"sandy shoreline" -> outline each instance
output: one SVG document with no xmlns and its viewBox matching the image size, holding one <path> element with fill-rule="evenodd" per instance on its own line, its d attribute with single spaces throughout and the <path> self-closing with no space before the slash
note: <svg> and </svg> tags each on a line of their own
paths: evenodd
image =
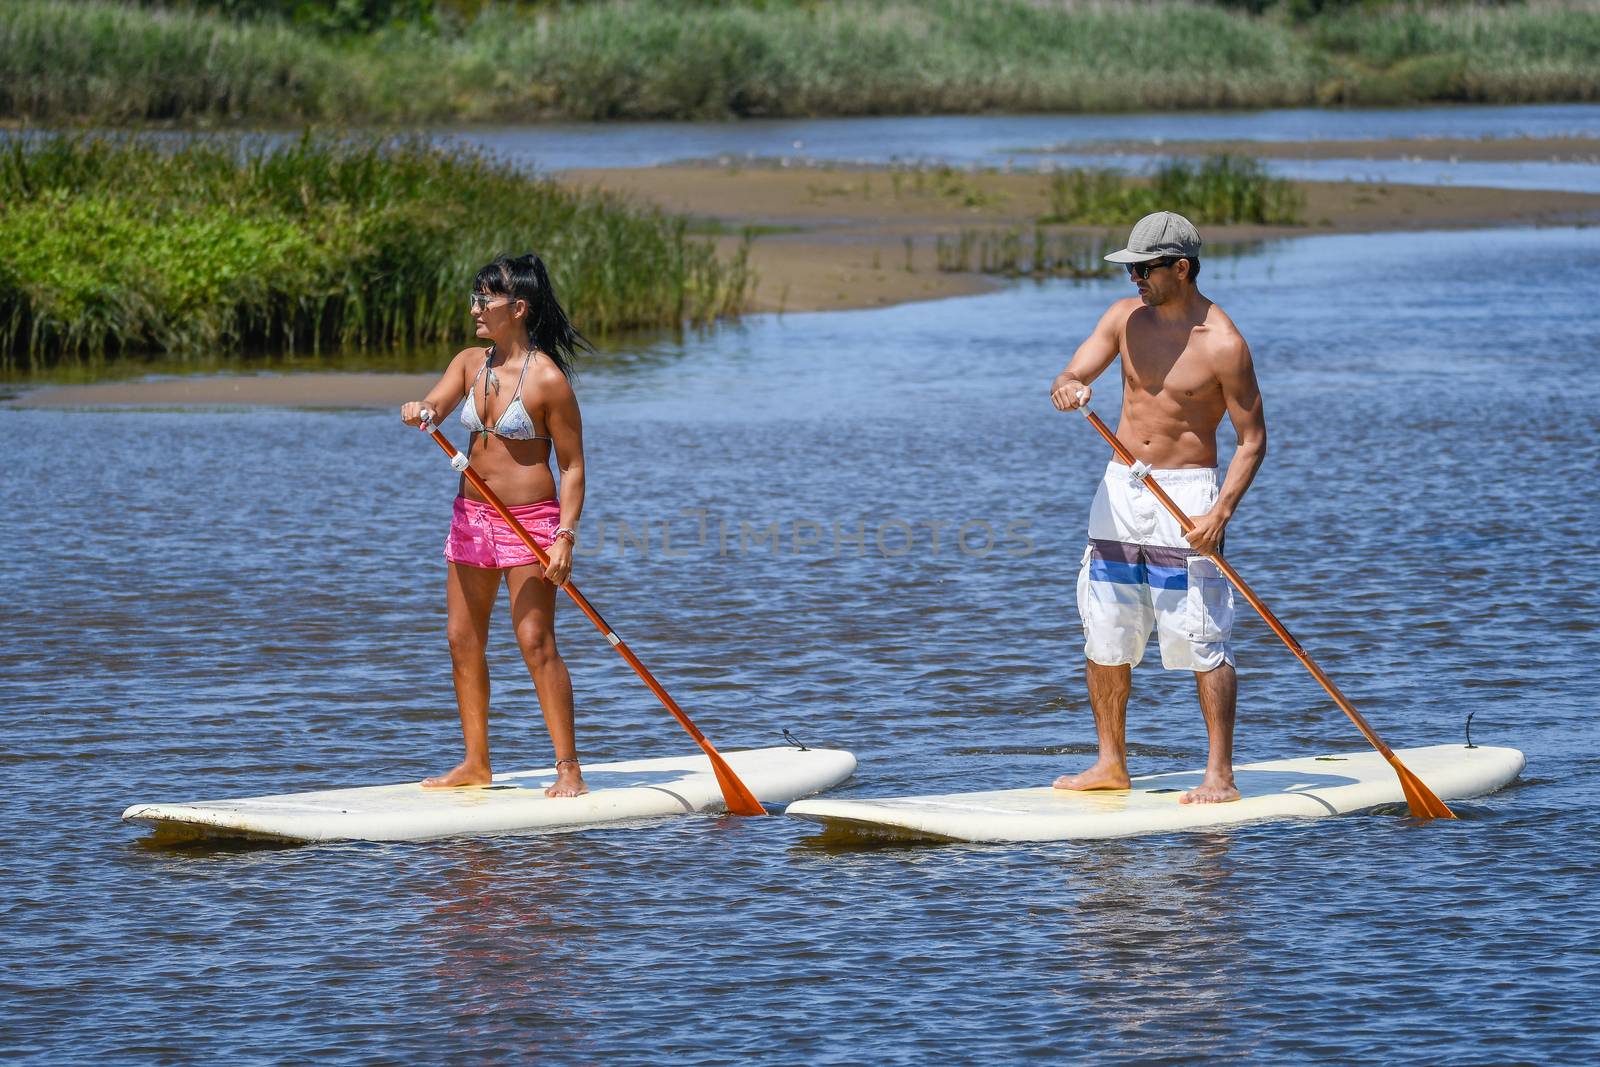
<svg viewBox="0 0 1600 1067">
<path fill-rule="evenodd" d="M 581 170 L 563 173 L 559 179 L 689 215 L 728 253 L 739 247 L 743 230 L 753 227 L 749 255 L 758 277 L 750 312 L 821 311 L 862 308 L 979 293 L 1007 283 L 987 274 L 939 271 L 935 253 L 938 240 L 970 232 L 1033 231 L 1036 219 L 1049 211 L 1049 177 L 1042 174 L 924 170 L 707 163 L 640 169 Z M 1324 234 L 1600 223 L 1600 194 L 1361 183 L 1303 182 L 1307 225 L 1200 227 L 1209 245 Z M 421 395 L 433 383 L 433 375 L 306 372 L 201 376 L 35 388 L 9 402 L 17 407 L 176 407 L 242 405 L 381 409 Z M 1353 144 L 1396 154 L 1437 158 L 1547 159 L 1559 151 L 1600 154 L 1600 141 L 1548 140 L 1508 141 L 1302 142 L 1273 145 L 1214 142 L 1168 143 L 1162 151 L 1246 150 L 1256 154 L 1329 153 L 1311 158 L 1349 158 Z M 1107 227 L 1049 227 L 1050 234 L 1072 233 L 1120 240 Z M 1123 141 L 1127 151 L 1152 151 Z M 1466 153 L 1524 153 L 1470 156 Z"/>
</svg>

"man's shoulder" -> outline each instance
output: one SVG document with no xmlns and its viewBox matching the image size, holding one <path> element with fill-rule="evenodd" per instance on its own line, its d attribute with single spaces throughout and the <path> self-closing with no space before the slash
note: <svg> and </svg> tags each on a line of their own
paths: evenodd
<svg viewBox="0 0 1600 1067">
<path fill-rule="evenodd" d="M 1144 307 L 1143 301 L 1137 297 L 1129 297 L 1114 301 L 1108 308 L 1103 319 L 1114 322 L 1120 326 L 1124 326 L 1135 312 Z"/>
<path fill-rule="evenodd" d="M 1204 322 L 1205 343 L 1210 350 L 1220 356 L 1240 356 L 1248 353 L 1248 347 L 1242 334 L 1230 316 L 1217 304 L 1213 302 L 1208 308 Z"/>
</svg>

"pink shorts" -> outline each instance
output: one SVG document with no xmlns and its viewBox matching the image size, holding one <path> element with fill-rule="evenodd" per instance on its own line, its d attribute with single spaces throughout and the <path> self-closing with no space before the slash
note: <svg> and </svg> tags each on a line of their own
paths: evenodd
<svg viewBox="0 0 1600 1067">
<path fill-rule="evenodd" d="M 444 557 L 451 562 L 480 568 L 499 569 L 537 564 L 538 559 L 490 504 L 459 496 L 454 501 L 452 521 L 444 547 Z M 509 506 L 508 510 L 542 548 L 550 548 L 560 524 L 560 508 L 558 499 L 552 498 L 523 505 Z"/>
</svg>

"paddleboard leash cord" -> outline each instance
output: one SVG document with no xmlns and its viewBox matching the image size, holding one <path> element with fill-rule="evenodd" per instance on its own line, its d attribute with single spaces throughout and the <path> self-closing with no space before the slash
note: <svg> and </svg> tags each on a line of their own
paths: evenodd
<svg viewBox="0 0 1600 1067">
<path fill-rule="evenodd" d="M 764 807 L 669 694 L 569 579 L 561 587 L 629 664 L 664 706 L 707 755 L 730 811 L 737 815 L 754 816 L 768 814 Z M 458 451 L 433 423 L 433 412 L 423 407 L 419 429 L 432 437 L 449 458 L 451 467 L 463 475 L 515 534 L 532 551 L 542 567 L 549 567 L 549 557 L 478 473 L 471 468 L 469 457 Z"/>
<path fill-rule="evenodd" d="M 1452 811 L 1415 774 L 1405 767 L 1340 690 L 1311 658 L 1300 644 L 1221 555 L 1211 551 L 1199 550 L 1212 561 L 1326 691 L 1368 741 L 1389 763 L 1399 777 L 1411 814 L 1420 818 L 1456 818 Z M 1080 392 L 1078 409 L 1124 463 L 1132 469 L 1134 477 L 1151 492 L 1179 524 L 1184 533 L 1193 532 L 1195 524 L 1163 490 L 1151 473 L 1151 467 L 1136 458 L 1100 418 L 1082 402 L 1086 397 Z"/>
</svg>

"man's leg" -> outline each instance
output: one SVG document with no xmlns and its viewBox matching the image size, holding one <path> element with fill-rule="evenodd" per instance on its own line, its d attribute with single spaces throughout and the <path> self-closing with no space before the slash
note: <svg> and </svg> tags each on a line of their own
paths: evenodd
<svg viewBox="0 0 1600 1067">
<path fill-rule="evenodd" d="M 1225 662 L 1212 670 L 1195 674 L 1201 708 L 1208 734 L 1209 747 L 1207 764 L 1201 785 L 1179 797 L 1181 803 L 1218 803 L 1238 800 L 1240 795 L 1234 783 L 1232 763 L 1232 743 L 1235 718 L 1237 687 L 1236 672 L 1231 664 Z"/>
<path fill-rule="evenodd" d="M 1096 726 L 1099 751 L 1097 762 L 1080 774 L 1059 777 L 1054 783 L 1054 788 L 1070 790 L 1125 789 L 1130 785 L 1126 762 L 1125 720 L 1127 704 L 1131 690 L 1131 667 L 1127 664 L 1107 666 L 1086 660 L 1088 689 Z"/>
</svg>

